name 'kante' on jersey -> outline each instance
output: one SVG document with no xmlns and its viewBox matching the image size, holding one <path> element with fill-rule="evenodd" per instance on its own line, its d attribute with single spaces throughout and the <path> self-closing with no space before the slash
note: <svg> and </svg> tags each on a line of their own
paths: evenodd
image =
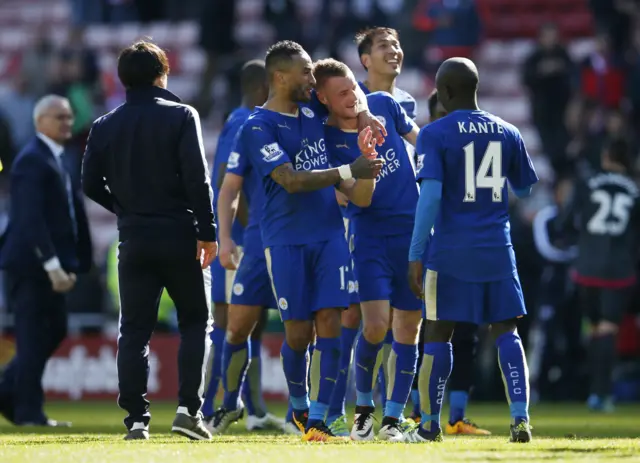
<svg viewBox="0 0 640 463">
<path fill-rule="evenodd" d="M 516 191 L 530 188 L 538 179 L 520 134 L 516 127 L 493 115 L 481 110 L 457 110 L 423 128 L 417 140 L 418 162 L 418 180 L 433 179 L 442 182 L 442 196 L 440 210 L 436 220 L 427 263 L 429 269 L 450 275 L 460 280 L 473 282 L 494 281 L 511 277 L 516 271 L 515 255 L 512 248 L 508 208 L 508 189 L 506 179 Z"/>
</svg>

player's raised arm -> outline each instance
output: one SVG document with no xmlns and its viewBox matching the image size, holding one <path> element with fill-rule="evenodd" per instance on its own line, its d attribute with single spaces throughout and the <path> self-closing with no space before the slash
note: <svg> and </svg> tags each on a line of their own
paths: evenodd
<svg viewBox="0 0 640 463">
<path fill-rule="evenodd" d="M 360 133 L 367 127 L 371 129 L 374 139 L 379 146 L 383 144 L 387 133 L 386 129 L 383 123 L 370 112 L 368 108 L 368 104 L 366 96 L 360 86 L 356 86 L 357 105 L 358 117 L 358 129 Z"/>
<path fill-rule="evenodd" d="M 338 183 L 343 180 L 358 179 L 374 179 L 379 172 L 384 162 L 379 159 L 370 159 L 363 157 L 359 157 L 352 164 L 324 170 L 306 171 L 299 171 L 295 170 L 290 162 L 278 166 L 271 171 L 270 175 L 273 180 L 284 188 L 289 193 L 294 193 L 318 190 Z"/>
<path fill-rule="evenodd" d="M 403 137 L 408 143 L 415 147 L 417 146 L 417 140 L 419 133 L 419 129 L 415 124 L 414 126 L 410 132 L 406 133 Z"/>
<path fill-rule="evenodd" d="M 265 123 L 250 123 L 243 129 L 246 134 L 248 147 L 254 162 L 254 166 L 258 169 L 262 176 L 270 176 L 272 180 L 280 185 L 289 193 L 295 193 L 313 191 L 338 184 L 342 180 L 347 180 L 355 178 L 374 179 L 382 167 L 383 161 L 379 159 L 359 158 L 351 164 L 329 169 L 309 171 L 298 171 L 294 169 L 291 158 L 280 145 L 274 135 L 270 134 L 270 128 Z"/>
<path fill-rule="evenodd" d="M 389 95 L 387 99 L 387 103 L 389 106 L 390 112 L 394 118 L 394 124 L 397 131 L 405 140 L 416 148 L 417 140 L 420 130 L 413 120 L 396 100 Z"/>
</svg>

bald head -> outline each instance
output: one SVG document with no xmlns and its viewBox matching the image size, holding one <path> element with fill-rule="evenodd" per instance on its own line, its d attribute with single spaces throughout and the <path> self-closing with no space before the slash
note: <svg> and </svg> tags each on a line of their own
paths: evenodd
<svg viewBox="0 0 640 463">
<path fill-rule="evenodd" d="M 60 144 L 66 142 L 71 136 L 71 130 L 73 123 L 73 113 L 69 102 L 66 98 L 56 95 L 46 95 L 36 102 L 33 113 L 33 118 L 36 131 L 45 135 Z"/>
<path fill-rule="evenodd" d="M 439 68 L 436 75 L 436 85 L 438 93 L 438 98 L 448 112 L 458 109 L 474 109 L 464 107 L 471 105 L 476 106 L 476 95 L 478 87 L 479 79 L 477 68 L 473 62 L 466 58 L 452 58 L 443 62 Z"/>
</svg>

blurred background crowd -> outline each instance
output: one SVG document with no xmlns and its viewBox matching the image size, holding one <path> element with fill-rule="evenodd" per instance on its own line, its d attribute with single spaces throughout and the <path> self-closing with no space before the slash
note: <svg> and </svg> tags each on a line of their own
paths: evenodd
<svg viewBox="0 0 640 463">
<path fill-rule="evenodd" d="M 540 210 L 562 199 L 566 184 L 598 166 L 601 148 L 610 137 L 625 137 L 638 152 L 640 120 L 640 1 L 628 0 L 6 0 L 0 2 L 0 162 L 0 217 L 6 217 L 7 176 L 12 159 L 33 134 L 32 112 L 36 99 L 49 92 L 68 97 L 75 113 L 74 138 L 67 152 L 73 155 L 79 170 L 88 130 L 94 118 L 119 105 L 125 96 L 116 76 L 115 59 L 120 48 L 141 37 L 150 37 L 169 52 L 171 68 L 169 88 L 201 112 L 207 155 L 214 156 L 216 138 L 226 115 L 239 101 L 238 70 L 246 60 L 263 56 L 267 47 L 276 40 L 291 39 L 300 42 L 314 58 L 333 56 L 348 63 L 360 78 L 363 74 L 353 42 L 354 33 L 368 26 L 382 25 L 398 28 L 406 58 L 397 84 L 418 100 L 418 123 L 423 126 L 428 120 L 427 100 L 438 64 L 450 56 L 469 56 L 476 62 L 480 73 L 480 107 L 514 123 L 521 130 L 541 180 L 531 198 L 513 203 L 512 233 L 528 309 L 532 314 L 520 327 L 527 346 L 535 394 L 550 399 L 581 399 L 587 396 L 580 385 L 587 368 L 581 341 L 584 333 L 570 281 L 566 278 L 570 264 L 550 258 L 536 238 L 535 218 Z M 117 233 L 114 216 L 87 200 L 97 266 L 91 274 L 82 278 L 70 297 L 71 332 L 113 332 L 117 322 L 117 288 L 112 271 Z M 620 335 L 619 350 L 623 359 L 618 372 L 618 397 L 640 399 L 640 297 L 634 297 Z M 480 363 L 475 398 L 500 399 L 493 347 L 487 342 Z M 11 312 L 0 303 L 0 331 L 11 332 Z M 161 321 L 168 330 L 173 323 L 170 314 Z M 278 329 L 278 314 L 274 311 L 272 329 Z"/>
</svg>

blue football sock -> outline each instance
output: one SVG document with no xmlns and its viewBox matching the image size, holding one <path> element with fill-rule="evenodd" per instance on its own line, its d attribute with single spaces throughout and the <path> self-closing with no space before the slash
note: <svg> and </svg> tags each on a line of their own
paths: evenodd
<svg viewBox="0 0 640 463">
<path fill-rule="evenodd" d="M 419 380 L 419 385 L 421 401 L 421 427 L 428 432 L 434 432 L 440 429 L 440 417 L 444 396 L 446 383 L 451 373 L 453 362 L 453 352 L 451 342 L 424 343 L 424 352 Z"/>
<path fill-rule="evenodd" d="M 509 403 L 510 411 L 514 424 L 517 424 L 522 421 L 529 421 L 529 373 L 524 351 L 520 337 L 517 333 L 504 333 L 496 339 L 496 345 L 498 349 L 498 357 L 508 403 Z"/>
<path fill-rule="evenodd" d="M 214 401 L 219 387 L 222 374 L 222 357 L 223 345 L 225 337 L 225 329 L 215 326 L 210 335 L 212 342 L 210 355 L 211 359 L 210 368 L 208 372 L 208 382 L 202 408 L 202 412 L 205 417 L 212 416 L 214 412 Z"/>
<path fill-rule="evenodd" d="M 383 342 L 382 353 L 382 362 L 378 372 L 377 377 L 380 395 L 382 409 L 385 410 L 388 394 L 388 383 L 390 380 L 388 368 L 389 362 L 389 358 L 391 353 L 393 341 L 393 331 L 389 328 Z"/>
<path fill-rule="evenodd" d="M 295 351 L 291 349 L 285 339 L 281 349 L 281 357 L 283 368 L 289 391 L 291 404 L 295 410 L 301 411 L 309 409 L 309 399 L 307 382 L 308 372 L 308 353 L 306 349 L 303 351 Z"/>
<path fill-rule="evenodd" d="M 453 424 L 464 419 L 466 414 L 466 409 L 468 401 L 469 396 L 468 392 L 464 391 L 451 391 L 449 396 L 450 408 L 449 422 Z"/>
<path fill-rule="evenodd" d="M 394 341 L 392 345 L 392 350 L 389 361 L 389 378 L 387 400 L 384 413 L 384 416 L 399 419 L 403 412 L 410 394 L 411 388 L 416 371 L 418 352 L 418 346 L 414 345 L 402 344 Z"/>
<path fill-rule="evenodd" d="M 238 401 L 242 386 L 251 357 L 250 345 L 248 341 L 236 345 L 230 344 L 225 340 L 223 348 L 223 383 L 225 392 L 223 405 L 226 410 L 235 410 L 238 406 Z"/>
<path fill-rule="evenodd" d="M 421 415 L 420 414 L 420 398 L 419 389 L 417 388 L 412 388 L 411 392 L 412 410 L 412 415 L 416 417 Z"/>
<path fill-rule="evenodd" d="M 376 344 L 370 344 L 362 334 L 358 339 L 356 346 L 355 356 L 356 370 L 356 404 L 359 406 L 376 407 L 373 400 L 373 387 L 375 378 L 374 375 L 378 370 L 382 359 L 382 343 Z"/>
<path fill-rule="evenodd" d="M 313 358 L 313 354 L 315 350 L 315 344 L 310 344 L 308 348 L 308 365 L 312 365 L 311 364 Z M 309 367 L 307 374 L 307 383 L 309 386 L 309 393 L 311 393 L 311 380 L 310 376 L 311 372 L 311 370 Z"/>
<path fill-rule="evenodd" d="M 331 398 L 337 379 L 339 372 L 340 350 L 340 338 L 327 338 L 317 337 L 314 353 L 311 364 L 311 399 L 307 429 L 314 425 L 320 421 L 325 421 Z"/>
<path fill-rule="evenodd" d="M 251 361 L 249 365 L 243 385 L 242 396 L 249 415 L 260 417 L 264 417 L 266 413 L 266 406 L 262 397 L 261 380 L 261 340 L 250 338 L 251 356 Z"/>
<path fill-rule="evenodd" d="M 353 345 L 360 329 L 342 327 L 340 342 L 341 350 L 339 366 L 339 373 L 331 399 L 328 413 L 327 424 L 330 424 L 339 417 L 346 414 L 345 407 L 347 383 L 353 352 Z"/>
</svg>

